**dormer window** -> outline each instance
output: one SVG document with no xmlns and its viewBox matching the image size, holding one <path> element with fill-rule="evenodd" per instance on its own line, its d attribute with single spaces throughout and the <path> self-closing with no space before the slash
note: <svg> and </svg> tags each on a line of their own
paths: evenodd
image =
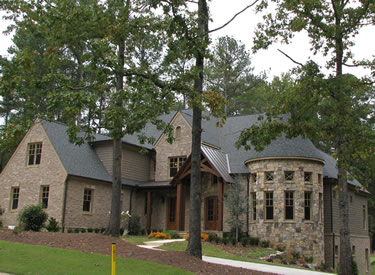
<svg viewBox="0 0 375 275">
<path fill-rule="evenodd" d="M 176 139 L 180 139 L 181 137 L 181 127 L 179 126 L 177 126 L 175 132 L 175 137 Z"/>
<path fill-rule="evenodd" d="M 29 143 L 28 146 L 27 165 L 31 166 L 34 165 L 39 165 L 41 162 L 42 147 L 42 143 Z"/>
<path fill-rule="evenodd" d="M 304 172 L 304 181 L 307 182 L 311 182 L 312 180 L 312 173 L 310 172 Z"/>
</svg>

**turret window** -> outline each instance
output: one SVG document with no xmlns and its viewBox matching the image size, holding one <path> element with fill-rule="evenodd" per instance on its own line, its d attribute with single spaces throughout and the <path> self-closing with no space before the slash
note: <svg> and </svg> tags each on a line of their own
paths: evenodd
<svg viewBox="0 0 375 275">
<path fill-rule="evenodd" d="M 273 192 L 265 192 L 265 216 L 266 214 L 265 219 L 268 220 L 273 220 L 274 213 L 273 202 Z"/>
<path fill-rule="evenodd" d="M 274 172 L 265 172 L 265 178 L 266 182 L 272 182 L 274 179 Z"/>
<path fill-rule="evenodd" d="M 293 181 L 294 179 L 294 172 L 292 171 L 286 171 L 284 172 L 285 180 L 288 181 Z"/>
<path fill-rule="evenodd" d="M 285 219 L 288 220 L 293 220 L 294 218 L 294 191 L 286 191 L 285 194 Z"/>
</svg>

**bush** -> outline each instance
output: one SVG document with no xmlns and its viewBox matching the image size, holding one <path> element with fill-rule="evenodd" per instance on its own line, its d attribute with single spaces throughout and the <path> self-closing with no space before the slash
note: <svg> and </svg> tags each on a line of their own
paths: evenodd
<svg viewBox="0 0 375 275">
<path fill-rule="evenodd" d="M 249 244 L 254 246 L 258 246 L 259 244 L 259 238 L 257 237 L 249 237 Z"/>
<path fill-rule="evenodd" d="M 80 231 L 80 229 L 79 228 L 75 228 L 74 231 L 74 233 L 79 233 Z"/>
<path fill-rule="evenodd" d="M 100 233 L 100 228 L 95 228 L 94 231 L 96 233 Z"/>
<path fill-rule="evenodd" d="M 219 237 L 217 237 L 214 239 L 216 244 L 219 244 L 221 240 L 221 238 Z"/>
<path fill-rule="evenodd" d="M 66 231 L 69 233 L 73 233 L 73 229 L 70 228 Z"/>
<path fill-rule="evenodd" d="M 292 251 L 291 254 L 294 259 L 296 259 L 300 258 L 300 253 L 296 251 Z"/>
<path fill-rule="evenodd" d="M 141 230 L 140 219 L 140 217 L 138 216 L 131 216 L 129 219 L 129 223 L 128 227 L 129 235 L 138 235 Z"/>
<path fill-rule="evenodd" d="M 102 234 L 105 232 L 105 228 L 101 228 L 100 230 L 100 234 L 101 232 Z"/>
<path fill-rule="evenodd" d="M 161 232 L 165 234 L 170 237 L 172 238 L 170 239 L 179 239 L 180 237 L 180 235 L 175 231 L 165 230 Z"/>
<path fill-rule="evenodd" d="M 26 207 L 22 209 L 18 216 L 18 219 L 20 223 L 24 230 L 29 231 L 40 231 L 44 224 L 47 220 L 48 216 L 39 205 L 32 205 Z"/>
<path fill-rule="evenodd" d="M 359 274 L 358 267 L 353 255 L 352 256 L 352 275 L 357 275 Z"/>
<path fill-rule="evenodd" d="M 266 240 L 260 242 L 261 247 L 268 248 L 270 244 L 270 242 L 268 241 L 264 241 Z"/>
<path fill-rule="evenodd" d="M 206 239 L 210 242 L 212 242 L 216 239 L 214 238 L 217 238 L 217 235 L 214 233 L 209 233 L 208 235 L 208 239 Z"/>
<path fill-rule="evenodd" d="M 83 228 L 79 231 L 82 233 L 86 233 L 86 229 Z"/>
<path fill-rule="evenodd" d="M 0 207 L 0 216 L 2 216 L 2 214 L 3 214 L 5 210 L 4 209 Z M 1 219 L 0 222 L 0 228 L 4 227 L 3 226 Z"/>
<path fill-rule="evenodd" d="M 222 241 L 223 244 L 226 245 L 229 243 L 229 239 L 227 238 L 223 238 Z"/>
<path fill-rule="evenodd" d="M 247 237 L 243 237 L 242 239 L 241 237 L 241 244 L 245 247 L 246 247 L 249 241 Z"/>
<path fill-rule="evenodd" d="M 58 223 L 55 218 L 51 217 L 48 221 L 48 223 L 46 227 L 47 231 L 50 232 L 58 232 L 60 228 L 59 229 Z"/>
<path fill-rule="evenodd" d="M 237 241 L 236 237 L 232 237 L 230 240 L 232 245 L 234 245 L 232 246 L 236 245 Z"/>
<path fill-rule="evenodd" d="M 93 229 L 92 228 L 88 228 L 87 232 L 92 233 L 93 231 Z"/>
</svg>

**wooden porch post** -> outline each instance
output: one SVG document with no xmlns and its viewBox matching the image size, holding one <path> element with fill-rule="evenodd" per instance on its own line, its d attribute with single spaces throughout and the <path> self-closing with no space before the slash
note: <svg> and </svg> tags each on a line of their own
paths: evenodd
<svg viewBox="0 0 375 275">
<path fill-rule="evenodd" d="M 148 230 L 151 230 L 151 204 L 152 206 L 151 201 L 151 192 L 147 192 L 147 222 L 146 226 Z"/>
<path fill-rule="evenodd" d="M 219 178 L 218 181 L 218 222 L 217 229 L 218 231 L 222 231 L 223 229 L 223 202 L 224 184 L 222 178 Z"/>
<path fill-rule="evenodd" d="M 176 208 L 176 230 L 178 231 L 182 230 L 181 225 L 181 221 L 182 203 L 182 185 L 183 184 L 179 183 L 177 185 L 177 191 Z"/>
</svg>

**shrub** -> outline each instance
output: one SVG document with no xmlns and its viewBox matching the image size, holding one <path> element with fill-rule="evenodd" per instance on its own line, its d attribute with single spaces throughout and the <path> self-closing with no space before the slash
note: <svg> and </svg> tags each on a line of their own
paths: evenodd
<svg viewBox="0 0 375 275">
<path fill-rule="evenodd" d="M 201 232 L 200 236 L 202 240 L 206 241 L 208 239 L 208 235 L 206 234 L 202 234 Z M 186 234 L 185 236 L 185 240 L 186 238 L 187 240 L 190 238 L 190 234 Z"/>
<path fill-rule="evenodd" d="M 73 229 L 70 228 L 66 231 L 69 233 L 73 233 Z"/>
<path fill-rule="evenodd" d="M 261 247 L 267 248 L 268 246 L 269 248 L 270 242 L 268 241 L 264 241 L 266 240 L 260 242 Z"/>
<path fill-rule="evenodd" d="M 232 237 L 230 240 L 232 245 L 234 245 L 232 246 L 236 245 L 237 241 L 236 237 Z"/>
<path fill-rule="evenodd" d="M 307 263 L 312 263 L 313 261 L 313 256 L 309 257 L 306 257 L 305 259 Z"/>
<path fill-rule="evenodd" d="M 93 231 L 93 229 L 92 228 L 88 228 L 87 232 L 92 233 Z"/>
<path fill-rule="evenodd" d="M 138 235 L 141 229 L 140 221 L 140 217 L 138 216 L 131 216 L 129 219 L 129 223 L 128 227 L 129 235 Z"/>
<path fill-rule="evenodd" d="M 74 231 L 74 233 L 79 233 L 80 231 L 80 229 L 79 228 L 75 228 Z"/>
<path fill-rule="evenodd" d="M 221 240 L 221 238 L 219 237 L 217 237 L 214 239 L 216 244 L 219 244 Z"/>
<path fill-rule="evenodd" d="M 105 228 L 101 228 L 100 231 L 100 233 L 104 233 L 105 232 Z"/>
<path fill-rule="evenodd" d="M 100 228 L 95 228 L 94 231 L 96 233 L 100 233 Z"/>
<path fill-rule="evenodd" d="M 32 205 L 26 207 L 22 209 L 18 216 L 18 219 L 20 223 L 24 230 L 29 231 L 40 231 L 44 224 L 47 220 L 48 216 L 39 205 Z"/>
<path fill-rule="evenodd" d="M 167 239 L 171 239 L 171 237 L 166 235 L 165 233 L 159 232 L 153 232 L 149 234 L 148 237 L 149 238 L 154 238 Z"/>
<path fill-rule="evenodd" d="M 217 238 L 217 235 L 214 233 L 209 233 L 208 235 L 208 239 L 206 239 L 210 242 L 212 242 L 216 239 L 214 238 Z"/>
<path fill-rule="evenodd" d="M 250 235 L 249 240 L 250 245 L 257 246 L 259 245 L 259 238 L 257 237 L 251 237 Z"/>
<path fill-rule="evenodd" d="M 242 239 L 241 237 L 241 244 L 245 247 L 246 247 L 249 241 L 247 237 L 243 237 Z"/>
<path fill-rule="evenodd" d="M 60 228 L 59 229 L 58 223 L 55 218 L 51 217 L 50 219 L 49 217 L 48 223 L 46 227 L 47 231 L 50 232 L 58 232 Z"/>
<path fill-rule="evenodd" d="M 175 231 L 164 230 L 163 232 L 162 230 L 163 233 L 170 237 L 172 238 L 170 239 L 179 239 L 180 237 L 180 235 Z"/>
<path fill-rule="evenodd" d="M 353 255 L 352 256 L 352 275 L 357 275 L 359 274 L 358 267 Z"/>
<path fill-rule="evenodd" d="M 291 254 L 294 259 L 298 259 L 300 257 L 300 253 L 296 251 L 292 251 Z"/>
<path fill-rule="evenodd" d="M 228 238 L 224 238 L 221 240 L 224 245 L 227 245 L 229 243 L 229 239 Z"/>
<path fill-rule="evenodd" d="M 5 210 L 4 209 L 0 207 L 0 216 L 2 216 L 2 214 L 3 214 Z M 1 229 L 3 225 L 1 219 L 0 222 L 0 227 Z"/>
<path fill-rule="evenodd" d="M 82 233 L 86 233 L 86 229 L 83 228 L 79 231 Z"/>
</svg>

